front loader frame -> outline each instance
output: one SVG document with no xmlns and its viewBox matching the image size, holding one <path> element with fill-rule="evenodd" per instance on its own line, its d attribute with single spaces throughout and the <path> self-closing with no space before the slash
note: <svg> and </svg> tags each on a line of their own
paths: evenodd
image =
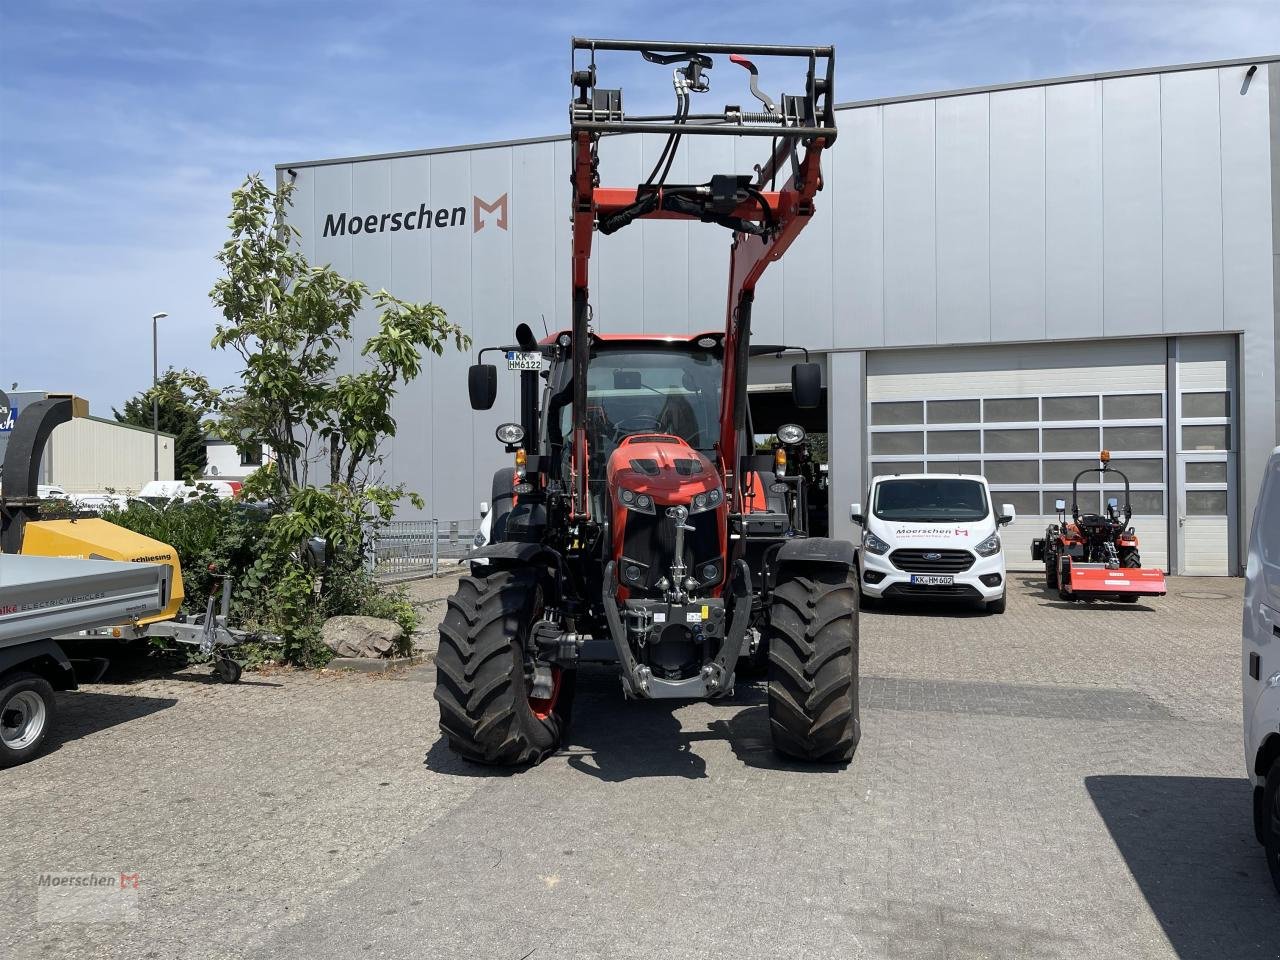
<svg viewBox="0 0 1280 960">
<path fill-rule="evenodd" d="M 834 48 L 737 44 L 694 44 L 573 38 L 571 45 L 573 99 L 570 114 L 573 159 L 572 310 L 571 346 L 573 358 L 572 519 L 591 521 L 587 492 L 586 399 L 590 336 L 589 267 L 595 229 L 608 234 L 637 219 L 699 219 L 733 227 L 724 341 L 725 365 L 719 463 L 733 510 L 740 509 L 742 492 L 737 474 L 738 435 L 745 425 L 747 370 L 751 309 L 756 285 L 769 264 L 781 257 L 813 215 L 813 199 L 823 185 L 819 155 L 835 141 Z M 666 185 L 666 173 L 682 136 L 711 134 L 772 138 L 772 148 L 754 177 L 719 176 L 702 185 Z M 598 87 L 596 53 L 607 51 L 637 52 L 654 64 L 685 64 L 672 72 L 679 106 L 675 114 L 634 116 L 624 112 L 621 90 Z M 668 133 L 668 144 L 648 180 L 636 188 L 602 188 L 598 173 L 600 136 L 618 133 Z M 691 93 L 707 93 L 711 54 L 729 54 L 729 61 L 749 71 L 751 91 L 765 109 L 749 112 L 729 103 L 720 114 L 692 114 L 688 108 Z M 753 56 L 799 58 L 808 62 L 804 94 L 782 96 L 780 105 L 760 91 Z M 778 174 L 790 170 L 781 189 L 777 189 Z"/>
</svg>

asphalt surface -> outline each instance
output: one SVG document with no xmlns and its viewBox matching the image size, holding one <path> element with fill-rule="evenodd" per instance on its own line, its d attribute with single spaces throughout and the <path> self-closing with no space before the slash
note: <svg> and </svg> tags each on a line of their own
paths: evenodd
<svg viewBox="0 0 1280 960">
<path fill-rule="evenodd" d="M 502 775 L 462 764 L 438 740 L 430 665 L 387 676 L 284 672 L 250 675 L 236 687 L 210 683 L 206 668 L 130 674 L 62 696 L 56 748 L 32 763 L 0 774 L 0 957 L 476 957 L 530 960 L 567 957 L 1280 958 L 1280 904 L 1252 835 L 1240 737 L 1240 581 L 1172 579 L 1170 597 L 1130 606 L 1062 604 L 1029 577 L 1014 575 L 1007 614 L 993 618 L 954 608 L 882 608 L 862 614 L 863 742 L 847 768 L 815 768 L 779 761 L 770 748 L 763 687 L 741 683 L 733 700 L 716 704 L 623 703 L 613 674 L 595 669 L 582 676 L 569 746 L 538 768 Z M 136 915 L 93 923 L 42 920 L 39 874 L 73 871 L 139 873 Z M 432 626 L 448 582 L 414 585 Z"/>
</svg>

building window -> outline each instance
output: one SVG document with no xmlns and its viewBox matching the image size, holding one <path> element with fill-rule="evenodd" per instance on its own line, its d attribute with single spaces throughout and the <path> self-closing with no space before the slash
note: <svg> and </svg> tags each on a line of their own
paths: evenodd
<svg viewBox="0 0 1280 960">
<path fill-rule="evenodd" d="M 256 443 L 255 445 L 243 446 L 239 448 L 240 466 L 245 467 L 258 467 L 262 465 L 263 461 L 262 446 Z"/>
</svg>

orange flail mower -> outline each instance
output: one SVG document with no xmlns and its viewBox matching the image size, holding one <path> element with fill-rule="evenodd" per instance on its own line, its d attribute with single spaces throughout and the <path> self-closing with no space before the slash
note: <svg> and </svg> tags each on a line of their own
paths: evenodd
<svg viewBox="0 0 1280 960">
<path fill-rule="evenodd" d="M 1109 451 L 1102 450 L 1099 458 L 1100 467 L 1083 470 L 1074 477 L 1072 487 L 1071 521 L 1067 520 L 1065 500 L 1057 500 L 1059 522 L 1048 526 L 1045 538 L 1033 540 L 1032 557 L 1045 563 L 1046 588 L 1056 589 L 1062 600 L 1111 600 L 1134 603 L 1144 596 L 1163 596 L 1166 592 L 1165 575 L 1160 569 L 1142 567 L 1136 531 L 1129 524 L 1132 517 L 1129 480 L 1123 472 L 1111 466 Z M 1123 505 L 1116 497 L 1109 497 L 1103 514 L 1080 513 L 1078 487 L 1082 476 L 1100 474 L 1100 483 L 1105 485 L 1110 477 L 1117 477 L 1124 485 Z"/>
</svg>

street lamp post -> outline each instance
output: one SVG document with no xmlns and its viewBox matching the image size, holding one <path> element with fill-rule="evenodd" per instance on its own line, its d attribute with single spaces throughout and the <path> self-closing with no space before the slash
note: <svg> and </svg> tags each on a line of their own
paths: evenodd
<svg viewBox="0 0 1280 960">
<path fill-rule="evenodd" d="M 159 439 L 158 394 L 158 321 L 169 316 L 164 312 L 160 312 L 153 315 L 153 388 L 152 392 L 153 424 L 153 479 L 159 481 Z"/>
</svg>

